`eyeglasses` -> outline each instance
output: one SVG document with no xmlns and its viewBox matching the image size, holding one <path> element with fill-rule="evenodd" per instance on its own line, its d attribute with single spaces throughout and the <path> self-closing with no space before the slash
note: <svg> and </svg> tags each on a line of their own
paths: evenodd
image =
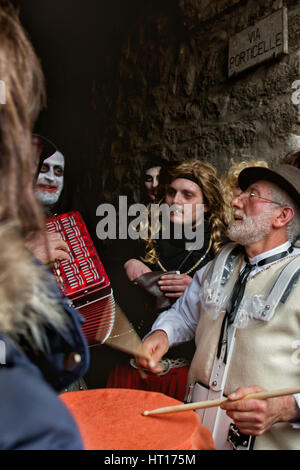
<svg viewBox="0 0 300 470">
<path fill-rule="evenodd" d="M 281 206 L 282 204 L 279 203 L 275 201 L 259 196 L 254 193 L 251 192 L 247 193 L 246 192 L 242 192 L 238 197 L 237 199 L 241 200 L 243 196 L 244 197 L 247 197 L 250 201 L 250 199 L 255 197 L 271 203 Z"/>
</svg>

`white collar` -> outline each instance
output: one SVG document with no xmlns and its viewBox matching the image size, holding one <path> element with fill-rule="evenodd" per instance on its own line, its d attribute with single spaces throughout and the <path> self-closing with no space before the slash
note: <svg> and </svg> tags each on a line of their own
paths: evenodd
<svg viewBox="0 0 300 470">
<path fill-rule="evenodd" d="M 249 258 L 250 263 L 252 264 L 256 264 L 260 261 L 268 257 L 287 250 L 290 248 L 291 244 L 290 240 L 270 250 L 260 254 L 252 258 Z"/>
</svg>

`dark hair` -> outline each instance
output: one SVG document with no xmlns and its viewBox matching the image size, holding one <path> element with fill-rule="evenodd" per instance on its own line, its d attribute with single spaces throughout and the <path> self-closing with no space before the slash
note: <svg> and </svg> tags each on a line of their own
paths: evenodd
<svg viewBox="0 0 300 470">
<path fill-rule="evenodd" d="M 143 173 L 144 175 L 146 171 L 151 168 L 161 166 L 161 167 L 164 166 L 165 162 L 159 157 L 150 157 L 146 162 L 143 167 Z"/>
<path fill-rule="evenodd" d="M 58 150 L 55 144 L 51 141 L 43 136 L 42 136 L 38 134 L 33 134 L 33 145 L 36 152 L 37 166 L 37 170 L 36 175 L 37 177 L 40 172 L 41 168 L 45 159 L 49 158 L 52 155 Z"/>
<path fill-rule="evenodd" d="M 46 214 L 47 217 L 50 217 L 56 214 L 61 214 L 70 210 L 71 205 L 70 194 L 70 190 L 68 186 L 68 167 L 65 155 L 64 156 L 65 165 L 64 170 L 64 183 L 62 191 L 58 200 L 54 205 L 47 209 Z M 56 152 L 58 151 L 62 153 L 54 143 L 49 139 L 42 136 L 38 134 L 33 134 L 33 138 L 34 144 L 38 154 L 38 164 L 37 166 L 36 181 L 37 179 L 44 161 Z"/>
<path fill-rule="evenodd" d="M 281 161 L 282 164 L 289 164 L 300 169 L 300 149 L 298 150 L 291 151 L 285 155 Z"/>
</svg>

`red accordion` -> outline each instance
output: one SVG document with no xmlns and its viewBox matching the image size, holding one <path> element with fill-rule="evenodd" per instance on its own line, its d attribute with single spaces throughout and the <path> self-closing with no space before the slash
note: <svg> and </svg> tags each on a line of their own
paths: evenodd
<svg viewBox="0 0 300 470">
<path fill-rule="evenodd" d="M 82 328 L 89 345 L 103 343 L 108 338 L 114 323 L 115 305 L 110 282 L 82 218 L 79 212 L 69 212 L 47 220 L 46 227 L 48 232 L 58 232 L 64 241 L 68 244 L 70 252 L 70 260 L 55 261 L 53 269 L 53 273 L 62 292 L 71 301 L 73 306 L 86 318 Z"/>
</svg>

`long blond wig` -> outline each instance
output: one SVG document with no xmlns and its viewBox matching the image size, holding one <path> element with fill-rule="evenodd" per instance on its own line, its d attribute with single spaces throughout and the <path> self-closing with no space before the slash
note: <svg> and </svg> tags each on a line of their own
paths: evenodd
<svg viewBox="0 0 300 470">
<path fill-rule="evenodd" d="M 160 182 L 160 188 L 161 202 L 163 202 L 167 189 L 171 182 L 183 175 L 192 175 L 196 178 L 203 193 L 205 202 L 208 206 L 208 221 L 211 231 L 211 240 L 213 253 L 216 255 L 222 247 L 222 239 L 227 229 L 225 206 L 219 179 L 216 168 L 209 163 L 194 159 L 185 161 L 171 165 L 165 170 L 165 174 L 161 175 Z M 149 236 L 145 241 L 145 255 L 143 261 L 155 264 L 158 258 L 156 241 L 154 235 L 160 227 L 153 227 L 149 226 Z"/>
</svg>

